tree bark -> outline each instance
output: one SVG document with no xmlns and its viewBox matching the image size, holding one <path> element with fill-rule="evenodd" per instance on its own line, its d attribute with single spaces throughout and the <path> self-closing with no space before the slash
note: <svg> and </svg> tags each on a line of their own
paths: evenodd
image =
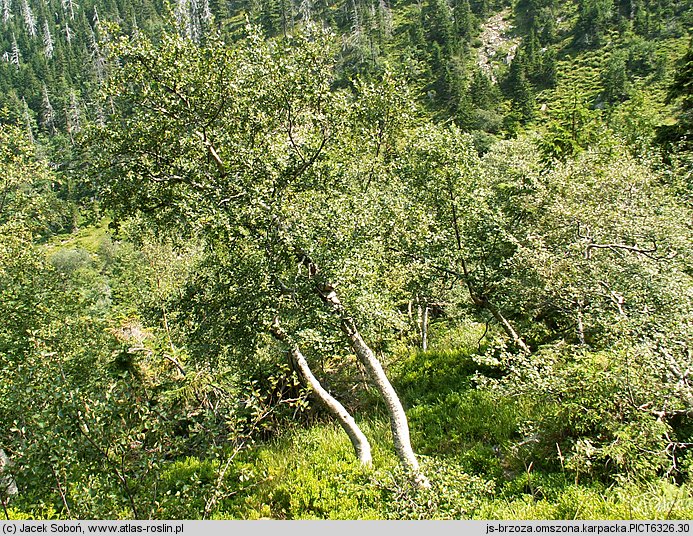
<svg viewBox="0 0 693 536">
<path fill-rule="evenodd" d="M 422 350 L 427 352 L 428 342 L 428 329 L 429 309 L 428 304 L 425 304 L 423 312 L 421 330 L 421 334 Z"/>
<path fill-rule="evenodd" d="M 0 500 L 2 500 L 3 506 L 14 496 L 19 492 L 15 481 L 10 472 L 10 460 L 3 449 L 0 448 Z"/>
<path fill-rule="evenodd" d="M 581 346 L 586 346 L 585 332 L 584 329 L 583 312 L 584 304 L 581 300 L 577 302 L 578 311 L 577 309 L 577 321 L 578 339 Z"/>
<path fill-rule="evenodd" d="M 501 325 L 508 336 L 512 339 L 514 344 L 524 352 L 530 355 L 531 351 L 525 342 L 517 333 L 510 323 L 497 308 L 485 300 L 482 306 L 489 310 L 494 317 Z"/>
<path fill-rule="evenodd" d="M 371 447 L 368 440 L 353 418 L 340 402 L 335 399 L 321 384 L 313 374 L 306 360 L 299 347 L 283 330 L 276 319 L 270 330 L 272 335 L 278 340 L 289 346 L 290 355 L 295 366 L 311 389 L 314 395 L 338 421 L 350 439 L 356 455 L 362 465 L 368 467 L 372 465 Z"/>
<path fill-rule="evenodd" d="M 394 446 L 399 459 L 410 472 L 415 483 L 421 487 L 430 487 L 430 483 L 426 476 L 421 472 L 419 464 L 411 446 L 409 427 L 406 415 L 398 396 L 388 379 L 380 363 L 372 350 L 361 336 L 352 317 L 348 315 L 332 286 L 327 285 L 317 289 L 320 296 L 333 310 L 340 318 L 341 328 L 349 340 L 350 345 L 384 400 L 389 415 Z"/>
</svg>

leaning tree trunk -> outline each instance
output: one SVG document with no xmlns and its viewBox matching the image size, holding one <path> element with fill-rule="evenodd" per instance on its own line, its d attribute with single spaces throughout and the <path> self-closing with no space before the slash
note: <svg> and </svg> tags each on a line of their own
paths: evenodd
<svg viewBox="0 0 693 536">
<path fill-rule="evenodd" d="M 291 358 L 297 369 L 311 389 L 313 394 L 328 410 L 338 421 L 350 439 L 357 457 L 362 465 L 369 467 L 372 463 L 371 447 L 368 440 L 353 418 L 340 402 L 335 399 L 321 384 L 313 374 L 306 360 L 299 347 L 283 330 L 276 319 L 271 327 L 271 332 L 274 337 L 289 346 Z"/>
<path fill-rule="evenodd" d="M 525 342 L 518 334 L 510 323 L 497 308 L 486 300 L 484 300 L 481 306 L 489 310 L 496 320 L 499 322 L 506 333 L 512 340 L 515 345 L 522 351 L 527 354 L 531 354 L 531 351 Z"/>
<path fill-rule="evenodd" d="M 412 449 L 407 418 L 398 396 L 388 379 L 379 361 L 372 350 L 364 340 L 359 332 L 353 319 L 347 313 L 333 288 L 329 285 L 319 289 L 320 296 L 339 316 L 342 330 L 346 335 L 355 354 L 365 368 L 374 384 L 382 396 L 389 414 L 395 449 L 400 460 L 407 469 L 411 472 L 414 482 L 421 487 L 430 487 L 429 479 L 421 472 L 418 461 Z"/>
</svg>

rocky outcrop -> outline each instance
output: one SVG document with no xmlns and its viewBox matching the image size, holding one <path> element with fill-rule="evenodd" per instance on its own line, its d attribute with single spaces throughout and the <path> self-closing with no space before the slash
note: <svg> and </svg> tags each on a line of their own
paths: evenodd
<svg viewBox="0 0 693 536">
<path fill-rule="evenodd" d="M 511 37 L 512 25 L 510 21 L 511 16 L 510 11 L 506 9 L 490 17 L 485 23 L 482 31 L 479 37 L 481 44 L 477 51 L 478 57 L 477 62 L 478 66 L 482 69 L 491 80 L 496 81 L 495 73 L 497 68 L 496 66 L 501 63 L 510 64 L 515 56 L 520 40 L 518 37 Z"/>
</svg>

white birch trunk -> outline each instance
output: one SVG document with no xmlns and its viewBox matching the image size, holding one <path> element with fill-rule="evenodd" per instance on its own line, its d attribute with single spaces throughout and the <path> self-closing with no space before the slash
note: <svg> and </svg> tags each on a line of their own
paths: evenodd
<svg viewBox="0 0 693 536">
<path fill-rule="evenodd" d="M 401 462 L 410 471 L 415 483 L 421 487 L 430 487 L 430 483 L 426 476 L 421 472 L 419 464 L 411 445 L 408 421 L 400 400 L 373 351 L 364 340 L 359 332 L 353 319 L 349 316 L 332 287 L 326 287 L 324 292 L 320 292 L 321 297 L 339 315 L 342 329 L 346 335 L 355 354 L 366 370 L 371 380 L 378 390 L 384 401 L 389 415 L 395 450 Z"/>
<path fill-rule="evenodd" d="M 288 335 L 282 330 L 276 320 L 271 329 L 272 335 L 276 338 L 289 346 L 292 359 L 298 370 L 316 397 L 338 421 L 350 439 L 356 455 L 362 465 L 368 467 L 372 466 L 372 457 L 370 443 L 353 418 L 340 402 L 333 397 L 321 384 L 313 374 L 307 362 L 298 345 L 289 339 Z"/>
<path fill-rule="evenodd" d="M 10 461 L 4 450 L 0 448 L 0 500 L 2 500 L 3 505 L 7 504 L 10 498 L 18 494 L 18 490 L 14 479 L 9 472 Z"/>
</svg>

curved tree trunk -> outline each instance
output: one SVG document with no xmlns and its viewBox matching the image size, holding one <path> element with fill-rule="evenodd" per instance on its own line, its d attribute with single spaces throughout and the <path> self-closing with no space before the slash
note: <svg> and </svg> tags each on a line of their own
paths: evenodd
<svg viewBox="0 0 693 536">
<path fill-rule="evenodd" d="M 276 319 L 270 331 L 274 337 L 289 346 L 292 360 L 315 396 L 339 422 L 351 441 L 357 457 L 363 466 L 371 466 L 372 462 L 371 448 L 368 440 L 353 418 L 340 402 L 335 399 L 321 384 L 313 374 L 306 360 L 299 347 L 282 329 Z"/>
<path fill-rule="evenodd" d="M 320 296 L 340 316 L 341 328 L 346 335 L 354 352 L 367 371 L 369 376 L 380 393 L 385 403 L 389 414 L 394 446 L 399 459 L 411 473 L 415 483 L 421 487 L 430 487 L 430 483 L 426 476 L 421 472 L 418 461 L 412 448 L 407 418 L 399 398 L 387 377 L 379 361 L 372 350 L 364 340 L 359 332 L 353 319 L 347 313 L 332 286 L 326 286 L 319 290 Z"/>
</svg>

